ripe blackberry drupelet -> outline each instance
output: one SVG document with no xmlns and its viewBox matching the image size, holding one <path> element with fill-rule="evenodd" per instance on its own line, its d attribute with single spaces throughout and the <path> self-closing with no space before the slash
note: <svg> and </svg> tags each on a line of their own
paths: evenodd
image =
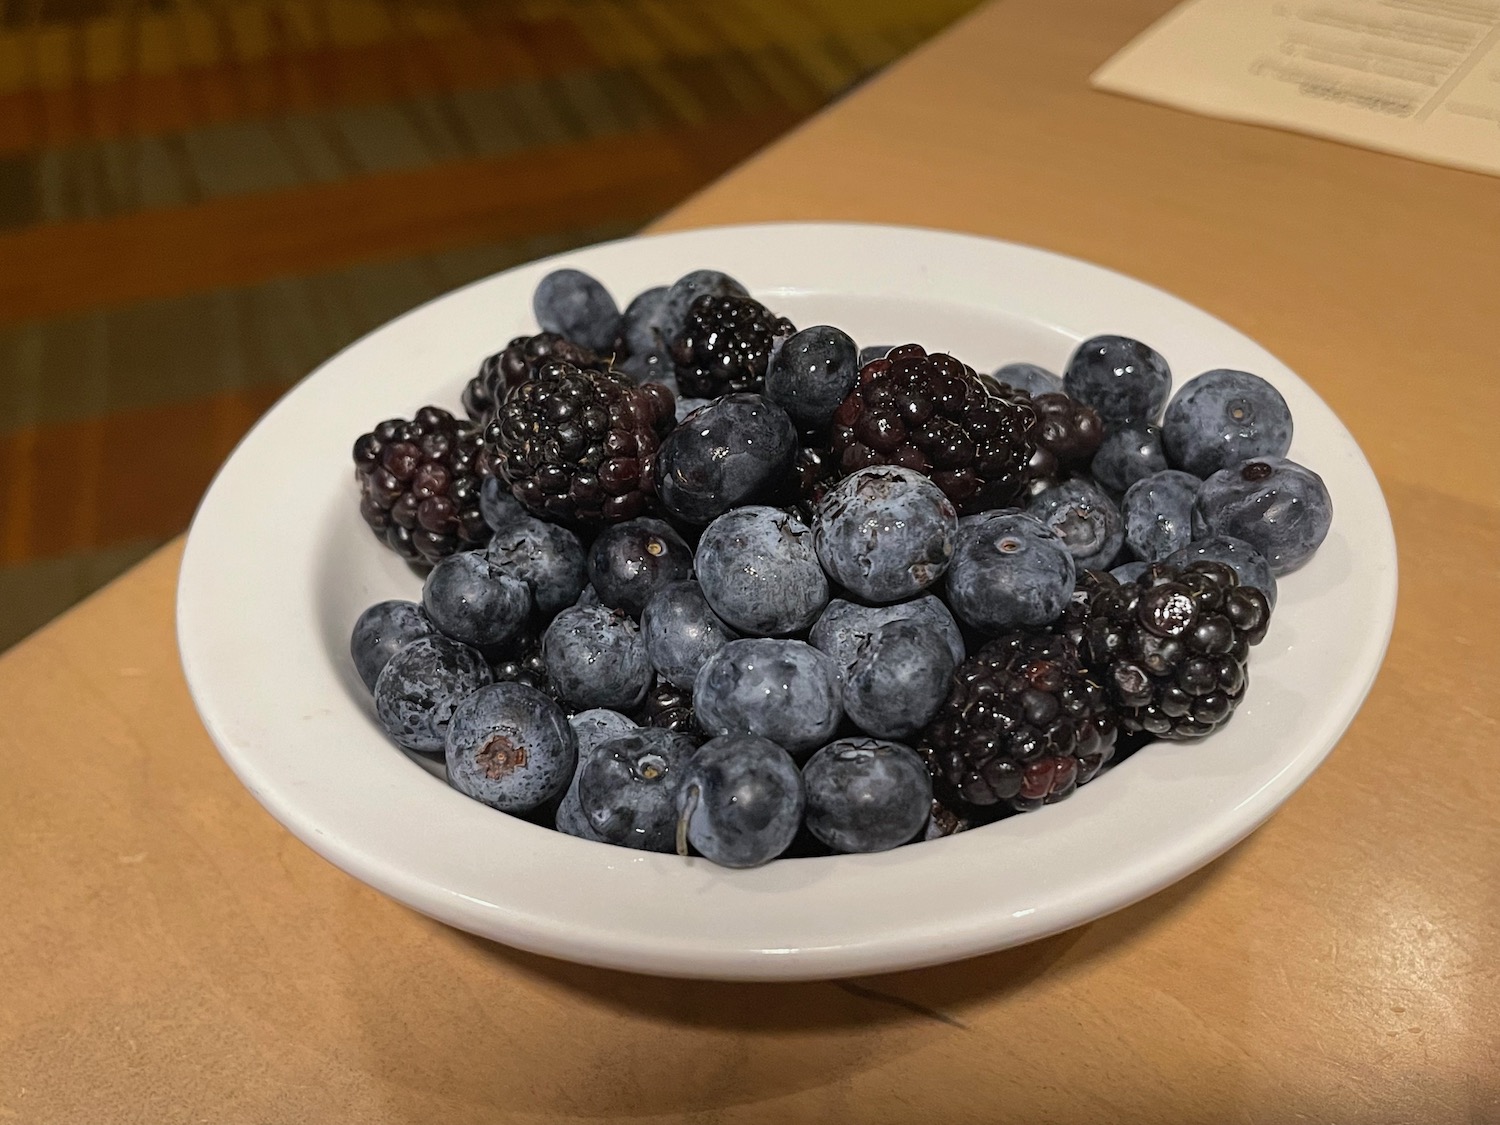
<svg viewBox="0 0 1500 1125">
<path fill-rule="evenodd" d="M 431 564 L 460 550 L 481 546 L 491 534 L 480 510 L 482 444 L 479 426 L 432 405 L 420 409 L 413 420 L 394 419 L 383 422 L 354 442 L 353 457 L 361 490 L 360 513 L 378 537 L 408 561 Z"/>
<path fill-rule="evenodd" d="M 774 343 L 789 338 L 796 330 L 791 321 L 772 313 L 752 297 L 709 295 L 698 297 L 689 308 L 681 333 L 670 343 L 679 387 L 685 397 L 713 398 L 733 392 L 761 392 Z"/>
<path fill-rule="evenodd" d="M 993 640 L 958 667 L 948 699 L 919 738 L 919 748 L 938 787 L 939 796 L 954 810 L 999 806 L 1026 812 L 1065 798 L 1079 785 L 1091 780 L 1112 756 L 1117 728 L 1104 688 L 1089 675 L 1072 640 L 1062 635 L 1014 633 Z"/>
<path fill-rule="evenodd" d="M 514 495 L 533 513 L 564 524 L 585 525 L 627 520 L 645 512 L 651 481 L 651 465 L 662 436 L 674 425 L 675 409 L 671 392 L 657 384 L 636 385 L 616 372 L 581 369 L 573 363 L 555 360 L 542 364 L 532 379 L 512 387 L 485 430 L 485 444 L 495 473 L 509 484 Z"/>
<path fill-rule="evenodd" d="M 503 402 L 510 388 L 534 378 L 541 365 L 551 360 L 563 360 L 583 369 L 604 370 L 608 365 L 600 356 L 554 332 L 543 332 L 535 335 L 515 337 L 503 350 L 488 357 L 482 362 L 478 372 L 463 389 L 461 401 L 470 418 L 483 423 L 488 421 L 499 403 Z"/>
<path fill-rule="evenodd" d="M 1145 733 L 1162 739 L 1189 740 L 1206 736 L 1227 722 L 1246 691 L 1248 649 L 1263 638 L 1270 621 L 1270 608 L 1261 590 L 1240 585 L 1234 570 L 1225 564 L 1204 560 L 1179 568 L 1163 563 L 1151 564 L 1134 583 L 1122 583 L 1102 572 L 1085 572 L 1063 621 L 1063 629 L 1107 690 L 1125 731 Z"/>
<path fill-rule="evenodd" d="M 1094 409 L 1059 392 L 1032 396 L 1031 403 L 1038 416 L 1038 424 L 1032 434 L 1037 448 L 1030 462 L 1030 474 L 1034 482 L 1054 483 L 1075 472 L 1087 469 L 1105 436 L 1103 423 Z"/>
<path fill-rule="evenodd" d="M 491 655 L 490 664 L 494 682 L 517 682 L 533 688 L 555 698 L 556 693 L 547 674 L 545 663 L 541 655 L 540 638 L 531 633 L 525 633 L 509 642 L 502 653 Z"/>
<path fill-rule="evenodd" d="M 963 514 L 1011 505 L 1021 494 L 1027 478 L 1027 468 L 1036 448 L 1032 434 L 1038 417 L 1026 394 L 979 377 L 974 370 L 946 353 L 928 354 L 920 345 L 907 344 L 864 366 L 855 388 L 833 415 L 831 451 L 844 475 L 871 465 L 900 465 L 928 475 Z"/>
<path fill-rule="evenodd" d="M 650 691 L 635 718 L 640 725 L 661 728 L 689 736 L 697 743 L 707 740 L 707 735 L 698 724 L 691 691 L 677 687 L 664 680 L 658 679 Z"/>
</svg>

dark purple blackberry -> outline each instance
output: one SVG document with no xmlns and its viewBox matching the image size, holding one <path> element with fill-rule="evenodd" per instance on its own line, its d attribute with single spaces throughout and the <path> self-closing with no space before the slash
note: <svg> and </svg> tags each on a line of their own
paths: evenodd
<svg viewBox="0 0 1500 1125">
<path fill-rule="evenodd" d="M 466 384 L 461 397 L 462 405 L 470 418 L 482 423 L 488 421 L 498 404 L 504 400 L 509 389 L 533 378 L 542 364 L 552 360 L 563 360 L 583 369 L 602 370 L 608 365 L 600 356 L 554 332 L 543 332 L 535 335 L 516 337 L 509 342 L 505 349 L 486 358 L 481 364 L 478 373 Z"/>
<path fill-rule="evenodd" d="M 795 333 L 795 326 L 784 317 L 778 317 L 753 298 L 729 295 L 723 296 L 709 294 L 699 297 L 690 305 L 681 333 L 670 343 L 679 386 L 683 397 L 715 398 L 730 392 L 762 392 L 773 345 Z"/>
<path fill-rule="evenodd" d="M 1030 476 L 1033 482 L 1055 483 L 1074 473 L 1086 470 L 1104 438 L 1104 426 L 1095 409 L 1059 392 L 1031 396 L 1031 404 L 1037 415 L 1038 423 L 1032 434 L 1036 447 L 1029 466 Z"/>
<path fill-rule="evenodd" d="M 1227 722 L 1246 691 L 1248 649 L 1263 638 L 1270 621 L 1270 608 L 1261 590 L 1240 585 L 1232 567 L 1203 559 L 1180 569 L 1160 562 L 1147 568 L 1135 582 L 1121 583 L 1111 575 L 1096 571 L 1084 572 L 1062 626 L 1107 691 L 1119 715 L 1122 729 L 1172 740 L 1188 740 L 1206 736 Z"/>
<path fill-rule="evenodd" d="M 675 423 L 675 404 L 670 390 L 658 384 L 637 385 L 616 372 L 581 369 L 570 362 L 548 361 L 530 379 L 513 387 L 485 429 L 485 444 L 495 473 L 509 484 L 513 495 L 534 514 L 565 524 L 583 525 L 622 521 L 643 514 L 651 488 L 651 464 L 662 437 Z"/>
<path fill-rule="evenodd" d="M 862 367 L 856 387 L 835 412 L 833 420 L 831 450 L 843 475 L 871 465 L 898 464 L 929 476 L 963 514 L 1012 505 L 1022 493 L 1035 446 L 1031 435 L 1038 419 L 1028 395 L 976 375 L 974 370 L 944 352 L 929 354 L 919 345 L 909 343 Z"/>
<path fill-rule="evenodd" d="M 806 445 L 798 448 L 792 465 L 778 486 L 766 501 L 769 505 L 789 510 L 810 526 L 819 501 L 842 479 L 835 460 L 827 449 Z"/>
<path fill-rule="evenodd" d="M 360 511 L 366 522 L 385 543 L 408 561 L 431 564 L 458 551 L 483 545 L 491 535 L 480 509 L 483 451 L 479 427 L 472 421 L 458 419 L 442 408 L 426 406 L 411 420 L 391 419 L 358 438 L 352 451 L 361 492 Z"/>
<path fill-rule="evenodd" d="M 635 718 L 640 725 L 660 728 L 687 735 L 699 742 L 705 741 L 707 736 L 698 723 L 693 705 L 691 692 L 659 678 L 648 693 Z"/>
<path fill-rule="evenodd" d="M 507 643 L 503 652 L 491 654 L 489 661 L 494 682 L 517 682 L 536 689 L 552 697 L 556 695 L 541 655 L 540 641 L 537 636 L 526 633 Z"/>
<path fill-rule="evenodd" d="M 954 810 L 1000 806 L 1024 812 L 1065 798 L 1079 785 L 1091 780 L 1112 756 L 1117 728 L 1104 688 L 1089 675 L 1071 638 L 1061 635 L 1013 633 L 991 641 L 957 668 L 950 695 L 919 739 L 919 747 L 945 801 Z"/>
</svg>

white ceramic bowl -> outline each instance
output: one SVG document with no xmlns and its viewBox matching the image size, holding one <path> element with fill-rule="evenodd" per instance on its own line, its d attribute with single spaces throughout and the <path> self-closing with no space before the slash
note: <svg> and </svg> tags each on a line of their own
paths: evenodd
<svg viewBox="0 0 1500 1125">
<path fill-rule="evenodd" d="M 825 978 L 928 965 L 1023 943 L 1086 922 L 1151 894 L 1205 864 L 1251 832 L 1310 775 L 1354 717 L 1382 661 L 1395 610 L 1396 562 L 1391 523 L 1376 480 L 1352 437 L 1311 389 L 1259 345 L 1193 306 L 1119 274 L 1035 249 L 952 233 L 850 224 L 780 224 L 712 229 L 614 242 L 527 265 L 470 285 L 400 317 L 333 357 L 280 401 L 248 435 L 211 486 L 190 530 L 179 586 L 179 640 L 186 677 L 207 729 L 238 778 L 281 823 L 333 864 L 423 913 L 474 933 L 543 954 L 645 973 L 733 979 Z M 359 432 L 430 402 L 452 405 L 479 361 L 515 335 L 533 330 L 529 298 L 540 276 L 564 263 L 592 272 L 622 300 L 704 265 L 727 270 L 796 324 L 836 323 L 864 343 L 922 342 L 982 368 L 1029 360 L 1059 371 L 1078 340 L 1104 331 L 1137 336 L 1164 353 L 1180 382 L 1211 366 L 1250 369 L 1276 383 L 1295 413 L 1294 457 L 1323 475 L 1336 505 L 1333 532 L 1308 566 L 1284 579 L 1270 634 L 1253 655 L 1248 698 L 1226 730 L 1197 745 L 1156 744 L 1053 807 L 950 838 L 876 855 L 784 860 L 750 871 L 589 843 L 508 817 L 462 796 L 385 740 L 348 656 L 347 637 L 359 612 L 382 598 L 419 598 L 420 581 L 370 534 L 359 518 L 349 449 Z"/>
</svg>

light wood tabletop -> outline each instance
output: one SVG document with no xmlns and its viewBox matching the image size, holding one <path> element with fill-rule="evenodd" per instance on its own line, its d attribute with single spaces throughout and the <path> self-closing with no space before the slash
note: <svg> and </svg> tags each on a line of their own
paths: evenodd
<svg viewBox="0 0 1500 1125">
<path fill-rule="evenodd" d="M 1089 90 L 1087 74 L 1169 7 L 1167 0 L 1005 0 L 977 12 L 672 213 L 663 228 L 764 219 L 858 219 L 942 227 L 998 236 L 1089 259 L 1177 293 L 1252 335 L 1304 376 L 1351 428 L 1377 471 L 1396 521 L 1402 596 L 1388 660 L 1364 708 L 1325 766 L 1252 838 L 1206 869 L 1133 908 L 1046 941 L 959 964 L 841 984 L 739 985 L 666 981 L 583 968 L 511 951 L 426 920 L 327 865 L 280 828 L 229 775 L 195 716 L 176 661 L 172 598 L 180 551 L 171 546 L 0 660 L 0 1122 L 473 1122 L 599 1119 L 720 1122 L 1500 1122 L 1500 643 L 1500 465 L 1490 433 L 1500 412 L 1500 181 L 1282 132 L 1215 121 Z"/>
</svg>

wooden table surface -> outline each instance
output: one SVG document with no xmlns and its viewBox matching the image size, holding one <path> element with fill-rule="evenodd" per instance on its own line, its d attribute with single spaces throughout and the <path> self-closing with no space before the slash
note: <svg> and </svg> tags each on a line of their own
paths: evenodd
<svg viewBox="0 0 1500 1125">
<path fill-rule="evenodd" d="M 171 609 L 179 549 L 162 552 L 0 661 L 0 1122 L 487 1122 L 629 1117 L 643 1121 L 1500 1122 L 1500 845 L 1497 459 L 1488 435 L 1500 410 L 1494 343 L 1500 319 L 1500 181 L 1289 134 L 1215 121 L 1089 91 L 1086 75 L 1169 6 L 1166 0 L 1005 0 L 976 14 L 673 213 L 665 227 L 761 219 L 846 218 L 946 227 L 1010 238 L 1094 260 L 1178 293 L 1256 337 L 1309 380 L 1354 431 L 1384 484 L 1401 547 L 1402 599 L 1388 661 L 1365 707 L 1327 764 L 1257 835 L 1205 870 L 1132 909 L 1035 945 L 950 966 L 842 984 L 768 986 L 670 982 L 570 966 L 477 940 L 409 912 L 320 861 L 265 815 L 220 762 L 195 717 L 176 662 Z"/>
</svg>

